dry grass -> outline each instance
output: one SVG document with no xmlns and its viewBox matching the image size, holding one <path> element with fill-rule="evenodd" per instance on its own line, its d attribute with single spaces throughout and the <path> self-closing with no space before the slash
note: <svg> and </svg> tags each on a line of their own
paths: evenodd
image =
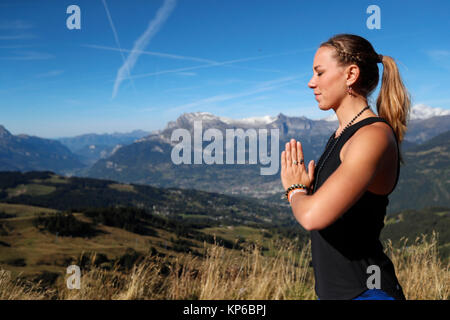
<svg viewBox="0 0 450 320">
<path fill-rule="evenodd" d="M 46 297 L 43 291 L 39 289 L 39 283 L 35 284 L 26 282 L 19 279 L 12 279 L 11 272 L 6 270 L 0 269 L 0 300 L 30 300 L 45 299 Z"/>
<path fill-rule="evenodd" d="M 53 288 L 42 290 L 39 285 L 19 280 L 13 280 L 7 271 L 0 269 L 0 299 L 176 299 L 312 299 L 316 299 L 312 269 L 309 267 L 310 255 L 310 244 L 300 249 L 288 243 L 276 243 L 277 255 L 269 257 L 261 254 L 259 246 L 250 247 L 240 252 L 231 251 L 219 246 L 205 247 L 206 258 L 194 257 L 188 254 L 181 255 L 174 259 L 150 256 L 134 266 L 130 272 L 120 272 L 116 266 L 112 272 L 93 267 L 88 270 L 82 270 L 81 290 L 70 290 L 66 288 L 65 280 L 61 276 Z M 393 262 L 400 282 L 408 299 L 449 299 L 449 264 L 445 265 L 438 259 L 437 238 L 434 233 L 429 241 L 424 237 L 416 239 L 414 243 L 408 246 L 405 238 L 402 248 L 393 248 L 391 243 L 387 244 L 386 251 Z"/>
<path fill-rule="evenodd" d="M 450 291 L 450 272 L 448 263 L 444 265 L 439 258 L 438 251 L 438 236 L 434 231 L 428 241 L 425 235 L 416 238 L 413 244 L 408 245 L 408 239 L 402 238 L 402 245 L 398 248 L 393 248 L 392 244 L 389 240 L 386 250 L 394 265 L 397 276 L 407 299 L 414 300 L 428 299 L 439 300 L 448 300 Z"/>
</svg>

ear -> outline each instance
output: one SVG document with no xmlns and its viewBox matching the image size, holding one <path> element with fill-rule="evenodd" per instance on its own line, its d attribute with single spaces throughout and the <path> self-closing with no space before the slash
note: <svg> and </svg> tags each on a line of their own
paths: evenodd
<svg viewBox="0 0 450 320">
<path fill-rule="evenodd" d="M 346 85 L 349 86 L 353 85 L 357 80 L 359 76 L 360 72 L 360 71 L 359 67 L 355 64 L 348 65 L 345 71 L 346 79 Z"/>
</svg>

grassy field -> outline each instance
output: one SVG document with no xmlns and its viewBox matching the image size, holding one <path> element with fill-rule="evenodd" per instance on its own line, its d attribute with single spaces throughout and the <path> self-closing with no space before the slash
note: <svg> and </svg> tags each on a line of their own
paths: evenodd
<svg viewBox="0 0 450 320">
<path fill-rule="evenodd" d="M 33 196 L 37 196 L 49 194 L 57 189 L 56 188 L 56 187 L 46 185 L 38 184 L 21 184 L 14 188 L 9 188 L 6 190 L 8 193 L 9 197 L 13 197 L 18 196 L 24 194 Z"/>
<path fill-rule="evenodd" d="M 56 212 L 57 210 L 46 208 L 37 207 L 33 206 L 17 204 L 1 203 L 0 201 L 0 212 L 4 212 L 6 213 L 15 215 L 20 218 L 21 217 L 27 217 L 34 216 L 34 214 L 41 212 L 45 212 L 49 213 Z"/>
<path fill-rule="evenodd" d="M 46 232 L 41 232 L 31 223 L 35 214 L 41 212 L 49 214 L 56 210 L 27 206 L 1 203 L 0 211 L 14 216 L 0 220 L 6 225 L 7 235 L 2 235 L 0 247 L 0 299 L 196 299 L 315 299 L 313 270 L 310 266 L 310 245 L 299 247 L 290 242 L 264 236 L 265 231 L 245 226 L 234 226 L 207 228 L 202 231 L 231 240 L 246 238 L 242 250 L 233 250 L 189 239 L 196 249 L 202 256 L 176 252 L 170 249 L 175 234 L 158 229 L 158 236 L 142 236 L 122 229 L 101 225 L 97 226 L 104 233 L 91 238 L 60 237 Z M 385 250 L 394 263 L 401 284 L 408 299 L 449 299 L 450 281 L 449 265 L 439 260 L 436 234 L 428 239 L 424 237 L 411 240 L 403 239 L 403 245 L 395 249 L 389 241 L 385 245 Z M 101 253 L 111 260 L 122 257 L 130 248 L 144 257 L 126 270 L 117 265 L 94 263 Z M 68 290 L 66 284 L 67 277 L 66 270 L 68 265 L 81 261 L 80 257 L 87 257 L 82 267 L 81 290 Z M 89 222 L 89 218 L 79 213 L 74 213 L 77 219 Z"/>
<path fill-rule="evenodd" d="M 52 286 L 44 287 L 38 284 L 28 282 L 19 277 L 14 278 L 9 270 L 0 268 L 0 299 L 177 299 L 308 299 L 317 299 L 313 289 L 314 283 L 312 270 L 308 265 L 310 257 L 310 245 L 300 249 L 285 243 L 276 243 L 278 254 L 272 257 L 263 256 L 258 246 L 245 249 L 236 254 L 230 254 L 225 248 L 213 245 L 205 249 L 207 253 L 203 259 L 185 253 L 173 258 L 148 255 L 144 260 L 137 264 L 127 273 L 122 272 L 117 269 L 107 271 L 97 267 L 82 269 L 80 289 L 68 289 L 66 285 L 67 277 L 62 275 Z M 394 249 L 388 244 L 386 248 L 387 253 L 394 263 L 399 280 L 408 299 L 449 299 L 450 269 L 439 261 L 436 254 L 436 240 L 421 238 L 398 249 Z M 91 255 L 91 261 L 95 260 L 95 255 Z"/>
<path fill-rule="evenodd" d="M 147 254 L 152 248 L 161 254 L 176 258 L 181 254 L 172 250 L 174 240 L 188 240 L 162 229 L 156 229 L 157 236 L 140 235 L 123 229 L 100 224 L 95 227 L 103 233 L 91 238 L 71 237 L 63 237 L 47 232 L 40 231 L 33 225 L 32 221 L 38 213 L 52 214 L 58 210 L 25 205 L 0 203 L 0 211 L 13 216 L 6 219 L 0 219 L 0 223 L 8 232 L 1 237 L 0 250 L 0 265 L 4 266 L 11 271 L 13 276 L 21 274 L 25 276 L 34 276 L 46 271 L 58 273 L 70 264 L 75 262 L 82 254 L 97 253 L 104 254 L 111 260 L 119 258 L 130 248 L 143 255 Z M 257 241 L 261 238 L 261 230 L 244 227 L 231 228 L 230 227 L 203 229 L 206 234 L 222 236 L 226 239 L 235 240 L 240 233 L 249 239 Z M 204 252 L 204 243 L 193 239 L 188 239 L 193 245 L 191 249 Z M 73 213 L 78 220 L 90 223 L 91 219 L 80 213 Z"/>
<path fill-rule="evenodd" d="M 110 188 L 120 191 L 131 192 L 136 192 L 136 191 L 132 185 L 125 184 L 121 184 L 115 183 L 114 184 L 110 184 L 109 187 Z"/>
<path fill-rule="evenodd" d="M 66 267 L 70 261 L 74 261 L 84 252 L 93 252 L 102 253 L 113 259 L 122 255 L 128 247 L 145 254 L 150 246 L 163 253 L 170 253 L 164 247 L 164 243 L 170 243 L 170 237 L 174 235 L 159 229 L 158 237 L 144 236 L 130 232 L 120 228 L 99 225 L 98 230 L 105 232 L 93 238 L 67 237 L 62 237 L 46 232 L 41 232 L 33 226 L 32 221 L 36 214 L 41 212 L 48 213 L 56 212 L 56 210 L 23 205 L 0 203 L 0 211 L 16 216 L 2 220 L 9 230 L 9 234 L 1 237 L 3 242 L 12 246 L 0 245 L 0 264 L 7 265 L 14 275 L 21 273 L 25 275 L 32 275 L 43 271 L 60 272 L 62 267 Z M 73 215 L 81 221 L 90 222 L 90 219 L 78 212 Z M 22 263 L 14 264 L 17 259 L 23 259 Z"/>
<path fill-rule="evenodd" d="M 38 183 L 48 183 L 46 182 L 53 183 L 58 183 L 67 184 L 68 182 L 68 180 L 67 179 L 55 174 L 54 174 L 49 177 L 51 178 L 45 179 L 33 179 L 33 182 Z"/>
</svg>

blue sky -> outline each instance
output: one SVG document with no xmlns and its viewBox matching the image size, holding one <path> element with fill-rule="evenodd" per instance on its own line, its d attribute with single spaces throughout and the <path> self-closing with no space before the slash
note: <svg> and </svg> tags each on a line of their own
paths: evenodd
<svg viewBox="0 0 450 320">
<path fill-rule="evenodd" d="M 398 62 L 402 76 L 415 104 L 421 103 L 444 109 L 450 109 L 450 1 L 348 1 L 344 3 L 336 1 L 221 0 L 0 0 L 0 123 L 14 134 L 23 133 L 51 138 L 89 133 L 124 132 L 136 129 L 151 130 L 164 128 L 168 121 L 174 120 L 184 112 L 203 111 L 226 117 L 239 118 L 283 114 L 318 119 L 331 115 L 333 111 L 321 112 L 307 84 L 311 76 L 314 53 L 320 43 L 337 33 L 354 33 L 367 38 L 379 53 L 391 56 Z M 73 3 L 81 8 L 81 30 L 68 30 L 66 8 Z M 366 8 L 373 3 L 381 8 L 381 29 L 368 29 Z"/>
</svg>

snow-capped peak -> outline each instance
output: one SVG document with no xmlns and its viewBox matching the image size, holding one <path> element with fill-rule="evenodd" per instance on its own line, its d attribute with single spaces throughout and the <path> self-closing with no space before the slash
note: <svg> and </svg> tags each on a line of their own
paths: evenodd
<svg viewBox="0 0 450 320">
<path fill-rule="evenodd" d="M 277 117 L 267 115 L 259 117 L 252 117 L 240 119 L 234 119 L 226 117 L 216 116 L 211 113 L 207 112 L 193 112 L 189 113 L 184 113 L 180 118 L 184 119 L 190 122 L 201 120 L 202 121 L 213 121 L 215 120 L 220 121 L 228 125 L 238 124 L 253 125 L 263 125 L 271 123 L 275 121 Z"/>
<path fill-rule="evenodd" d="M 191 122 L 191 121 L 200 120 L 205 121 L 212 120 L 216 120 L 220 118 L 208 112 L 192 112 L 190 113 L 185 113 L 179 118 L 183 118 Z"/>
<path fill-rule="evenodd" d="M 224 117 L 219 117 L 220 120 L 225 123 L 230 125 L 232 124 L 239 123 L 249 125 L 265 125 L 274 122 L 277 118 L 277 117 L 266 115 L 267 116 L 256 117 L 252 117 L 240 119 L 235 119 Z"/>
<path fill-rule="evenodd" d="M 418 104 L 411 107 L 410 116 L 410 120 L 426 119 L 437 116 L 441 116 L 450 115 L 450 110 L 446 110 L 439 108 L 434 108 L 424 104 Z M 319 120 L 332 121 L 338 121 L 337 117 L 335 113 L 334 113 L 329 116 L 321 119 Z"/>
<path fill-rule="evenodd" d="M 337 121 L 338 119 L 335 113 L 334 113 L 329 116 L 318 120 L 331 121 Z"/>
<path fill-rule="evenodd" d="M 421 119 L 427 119 L 435 116 L 439 116 L 450 115 L 450 110 L 446 110 L 439 108 L 435 108 L 428 106 L 424 104 L 416 104 L 418 105 L 414 105 L 411 109 L 410 119 L 412 120 Z"/>
</svg>

